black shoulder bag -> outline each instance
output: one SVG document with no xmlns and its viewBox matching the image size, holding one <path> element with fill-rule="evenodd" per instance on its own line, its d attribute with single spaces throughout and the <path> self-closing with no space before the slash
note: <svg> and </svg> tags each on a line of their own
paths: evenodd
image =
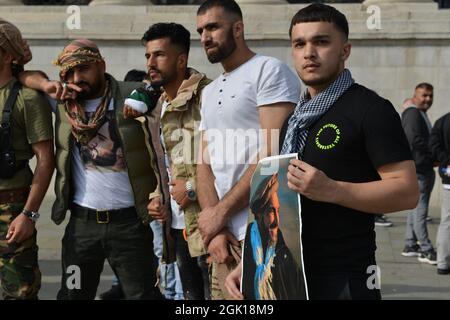
<svg viewBox="0 0 450 320">
<path fill-rule="evenodd" d="M 16 165 L 15 153 L 12 147 L 12 141 L 11 118 L 12 110 L 16 101 L 19 92 L 21 88 L 21 82 L 16 81 L 5 104 L 2 116 L 2 121 L 0 125 L 0 179 L 10 179 L 14 176 L 17 171 L 21 169 L 25 166 L 26 162 L 19 166 Z"/>
</svg>

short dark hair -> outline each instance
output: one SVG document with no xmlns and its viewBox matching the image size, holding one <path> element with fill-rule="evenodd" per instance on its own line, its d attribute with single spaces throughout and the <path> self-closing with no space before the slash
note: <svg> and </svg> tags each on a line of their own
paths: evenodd
<svg viewBox="0 0 450 320">
<path fill-rule="evenodd" d="M 185 27 L 180 24 L 176 23 L 156 23 L 149 27 L 149 28 L 144 34 L 141 40 L 144 45 L 149 41 L 164 38 L 169 38 L 171 43 L 178 46 L 182 49 L 184 53 L 189 54 L 190 46 L 190 33 Z"/>
<path fill-rule="evenodd" d="M 344 14 L 339 11 L 331 6 L 319 3 L 315 3 L 299 10 L 294 16 L 291 21 L 291 24 L 289 30 L 289 36 L 292 37 L 292 30 L 295 25 L 299 23 L 316 22 L 327 22 L 332 23 L 344 34 L 346 39 L 348 39 L 349 33 L 349 29 L 348 22 Z"/>
<path fill-rule="evenodd" d="M 433 86 L 429 83 L 423 82 L 424 83 L 419 83 L 415 88 L 416 91 L 418 89 L 421 88 L 432 91 L 433 90 Z"/>
<path fill-rule="evenodd" d="M 141 70 L 133 69 L 129 71 L 128 71 L 124 78 L 124 82 L 125 81 L 141 82 L 146 79 L 147 75 L 147 72 Z"/>
<path fill-rule="evenodd" d="M 226 12 L 237 15 L 241 20 L 243 19 L 243 15 L 241 10 L 238 4 L 233 0 L 207 0 L 202 3 L 198 9 L 197 14 L 197 16 L 205 13 L 210 9 L 214 7 L 219 7 L 223 8 Z"/>
</svg>

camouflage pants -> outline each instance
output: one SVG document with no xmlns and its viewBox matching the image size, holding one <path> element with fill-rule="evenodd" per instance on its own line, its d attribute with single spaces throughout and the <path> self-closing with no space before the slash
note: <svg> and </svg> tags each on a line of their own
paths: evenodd
<svg viewBox="0 0 450 320">
<path fill-rule="evenodd" d="M 240 262 L 242 253 L 242 249 L 243 241 L 240 241 L 240 246 L 229 245 L 230 254 L 233 256 L 234 260 L 229 263 L 224 263 L 220 264 L 215 262 L 211 263 L 210 268 L 211 300 L 230 300 L 229 294 L 224 285 L 226 277 L 231 273 Z"/>
<path fill-rule="evenodd" d="M 36 242 L 36 229 L 32 236 L 21 243 L 16 243 L 8 245 L 6 239 L 6 234 L 11 223 L 17 215 L 21 213 L 24 203 L 9 203 L 7 204 L 0 204 L 0 280 L 3 291 L 3 297 L 5 300 L 14 299 L 37 299 L 37 295 L 41 285 L 41 275 L 38 264 L 38 248 Z"/>
</svg>

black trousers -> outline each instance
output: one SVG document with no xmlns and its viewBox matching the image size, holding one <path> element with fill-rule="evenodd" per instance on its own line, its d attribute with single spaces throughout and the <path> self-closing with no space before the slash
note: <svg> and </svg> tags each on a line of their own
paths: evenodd
<svg viewBox="0 0 450 320">
<path fill-rule="evenodd" d="M 185 300 L 210 300 L 211 298 L 209 279 L 208 265 L 206 261 L 207 256 L 205 255 L 197 257 L 191 257 L 188 248 L 188 244 L 183 235 L 183 230 L 171 229 L 172 236 L 175 242 L 176 260 L 180 275 Z"/>
<path fill-rule="evenodd" d="M 89 300 L 95 298 L 103 266 L 106 259 L 119 279 L 126 299 L 163 299 L 156 285 L 156 270 L 153 261 L 153 246 L 152 242 L 153 236 L 152 232 L 148 225 L 143 225 L 136 215 L 124 219 L 112 220 L 108 223 L 100 224 L 95 219 L 81 218 L 72 214 L 62 241 L 62 274 L 61 288 L 57 295 L 57 300 Z"/>
<path fill-rule="evenodd" d="M 352 273 L 340 272 L 338 273 L 306 274 L 309 297 L 310 300 L 381 300 L 381 294 L 379 289 L 373 287 L 369 278 L 370 274 L 358 273 Z"/>
</svg>

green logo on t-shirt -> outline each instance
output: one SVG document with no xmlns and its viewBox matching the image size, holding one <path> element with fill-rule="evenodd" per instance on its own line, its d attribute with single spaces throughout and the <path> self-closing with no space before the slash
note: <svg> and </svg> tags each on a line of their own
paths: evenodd
<svg viewBox="0 0 450 320">
<path fill-rule="evenodd" d="M 334 124 L 326 124 L 317 132 L 315 140 L 316 146 L 320 149 L 324 150 L 328 150 L 334 148 L 340 140 L 340 129 Z M 324 138 L 325 134 L 327 136 Z M 321 139 L 322 137 L 322 142 L 320 141 Z"/>
</svg>

